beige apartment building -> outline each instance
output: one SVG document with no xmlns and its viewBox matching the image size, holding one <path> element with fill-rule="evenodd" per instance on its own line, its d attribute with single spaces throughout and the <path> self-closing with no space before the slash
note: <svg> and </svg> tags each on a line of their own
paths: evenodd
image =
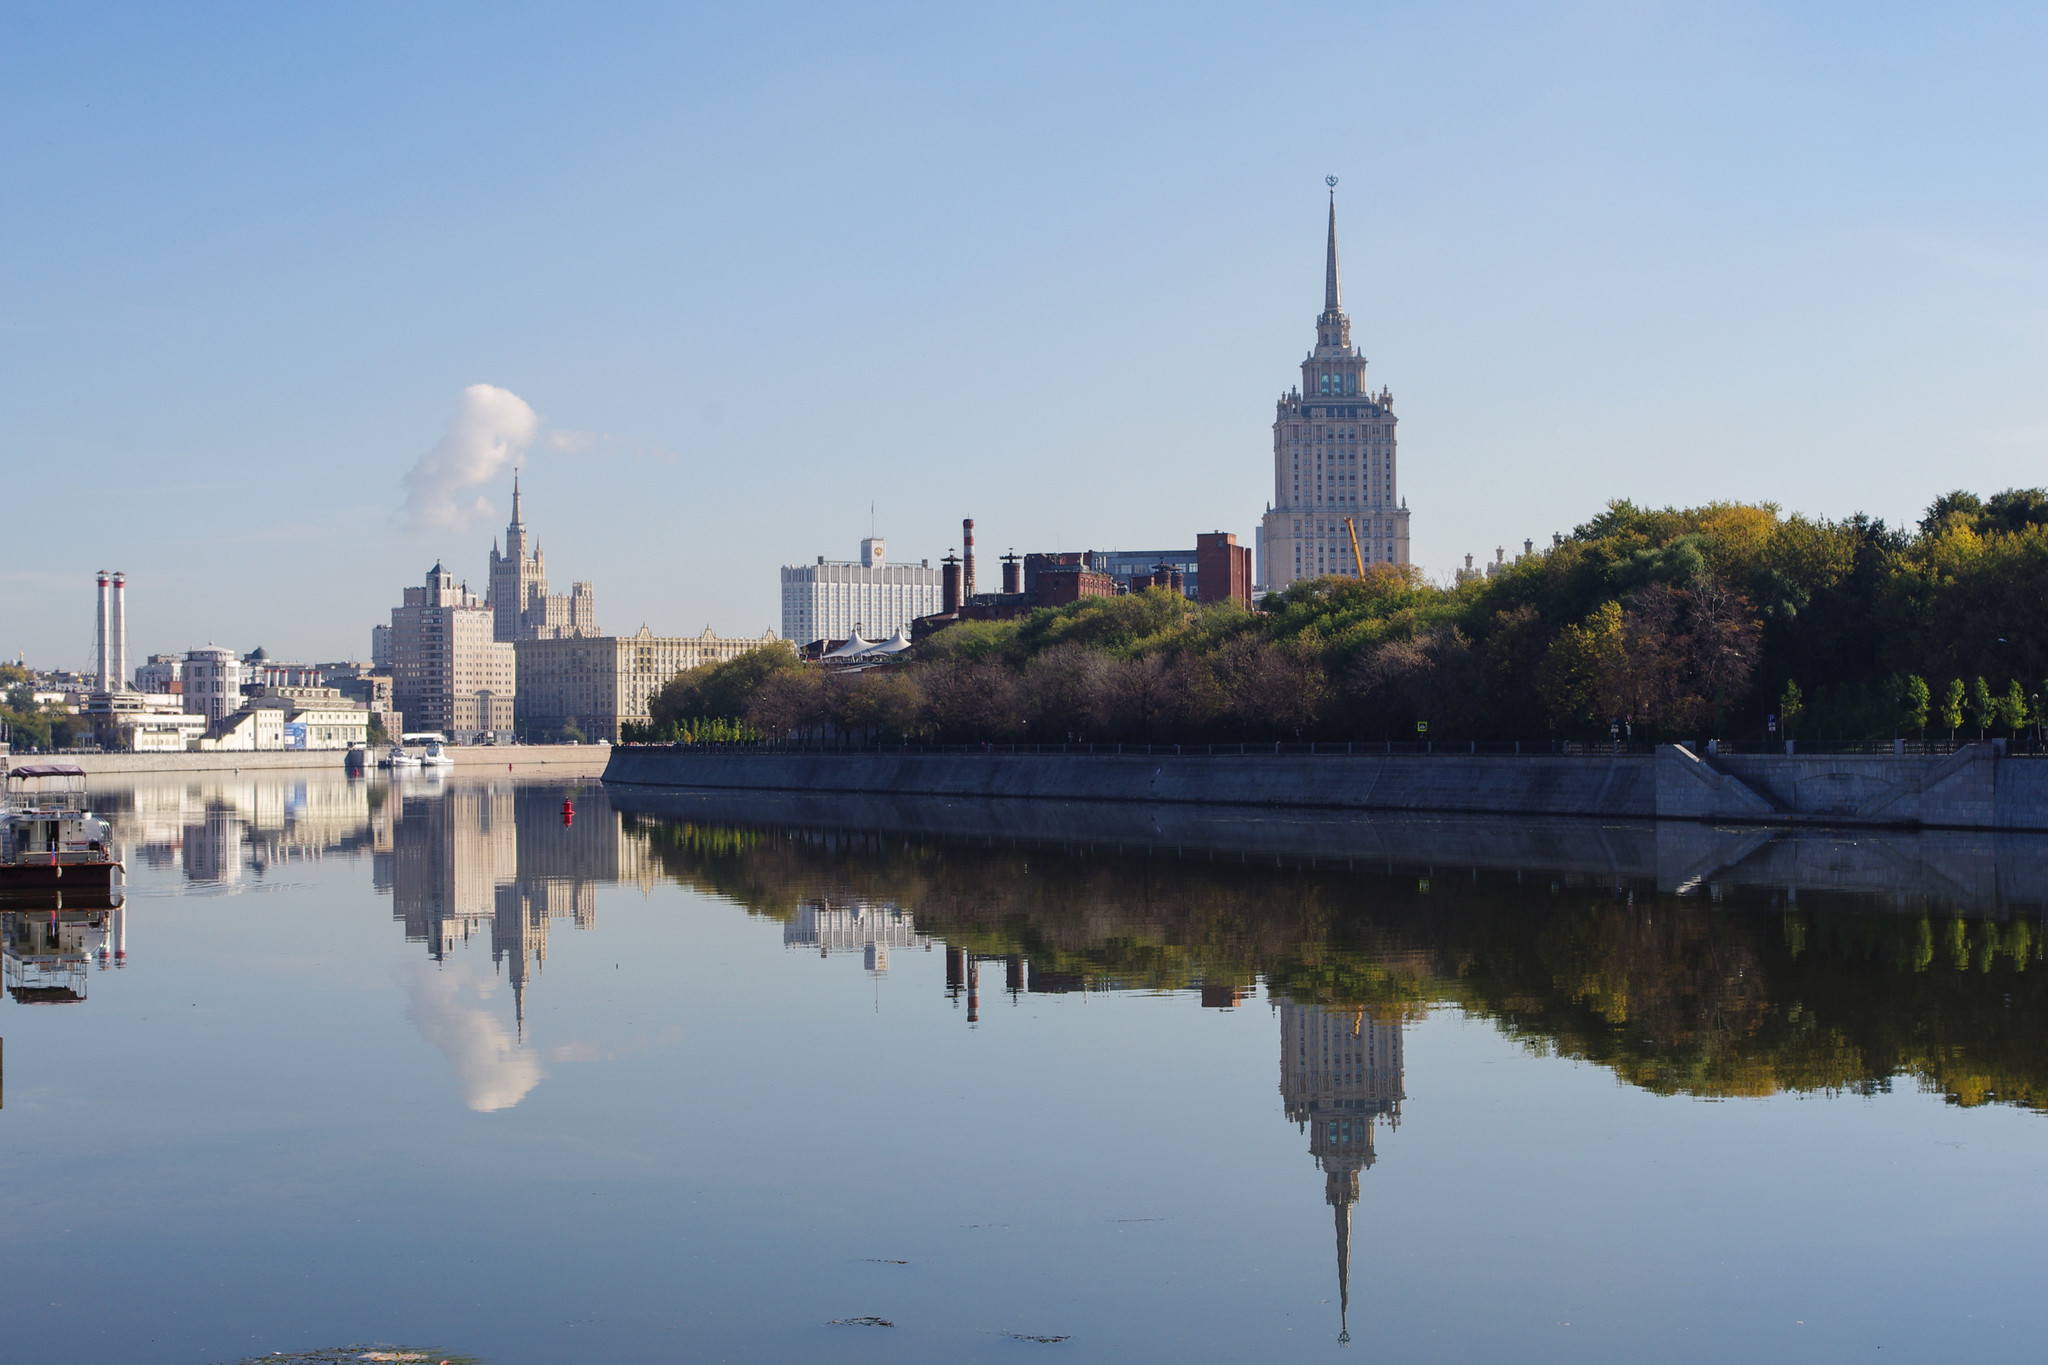
<svg viewBox="0 0 2048 1365">
<path fill-rule="evenodd" d="M 619 740 L 622 722 L 646 723 L 650 699 L 678 673 L 705 663 L 722 662 L 759 648 L 790 648 L 771 631 L 759 637 L 719 637 L 708 628 L 697 637 L 656 637 L 644 624 L 636 636 L 517 640 L 518 721 L 522 736 L 535 741 L 562 738 L 573 732 L 588 740 Z"/>
<path fill-rule="evenodd" d="M 1261 524 L 1257 570 L 1262 588 L 1278 593 L 1298 578 L 1357 573 L 1347 519 L 1355 526 L 1360 555 L 1366 564 L 1407 565 L 1410 561 L 1409 514 L 1398 488 L 1396 423 L 1390 390 L 1368 391 L 1365 356 L 1352 343 L 1350 318 L 1342 310 L 1333 183 L 1326 250 L 1325 305 L 1317 320 L 1316 345 L 1303 362 L 1300 386 L 1279 398 L 1273 430 L 1274 496 Z"/>
<path fill-rule="evenodd" d="M 493 610 L 437 562 L 422 587 L 405 589 L 404 605 L 392 609 L 390 642 L 393 701 L 411 730 L 442 733 L 465 743 L 485 733 L 511 730 L 514 724 L 515 672 L 514 644 L 495 640 Z"/>
</svg>

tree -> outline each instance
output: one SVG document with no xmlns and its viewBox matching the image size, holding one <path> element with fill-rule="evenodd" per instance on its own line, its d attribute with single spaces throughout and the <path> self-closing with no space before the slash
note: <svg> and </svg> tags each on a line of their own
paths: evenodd
<svg viewBox="0 0 2048 1365">
<path fill-rule="evenodd" d="M 1970 719 L 1977 729 L 1979 741 L 1983 740 L 1985 730 L 1996 723 L 1998 715 L 1997 704 L 1984 677 L 1980 675 L 1970 684 L 1969 699 Z"/>
<path fill-rule="evenodd" d="M 1997 711 L 1998 723 L 2016 739 L 2028 721 L 2028 700 L 2020 681 L 2013 679 L 2004 695 L 1998 699 Z"/>
<path fill-rule="evenodd" d="M 1925 679 L 1917 675 L 1910 675 L 1905 679 L 1901 700 L 1905 723 L 1918 731 L 1923 740 L 1930 709 L 1930 690 Z"/>
<path fill-rule="evenodd" d="M 745 713 L 747 702 L 759 686 L 771 675 L 804 667 L 786 646 L 778 644 L 756 648 L 727 661 L 700 665 L 676 675 L 650 699 L 649 712 L 653 728 L 660 730 L 673 722 L 716 717 L 737 718 Z"/>
<path fill-rule="evenodd" d="M 1965 686 L 1961 678 L 1951 679 L 1945 691 L 1939 715 L 1940 722 L 1949 730 L 1951 741 L 1955 739 L 1964 719 Z"/>
<path fill-rule="evenodd" d="M 1803 694 L 1796 681 L 1788 680 L 1780 699 L 1780 713 L 1784 736 L 1789 741 L 1794 738 L 1793 728 L 1796 721 L 1806 710 Z"/>
</svg>

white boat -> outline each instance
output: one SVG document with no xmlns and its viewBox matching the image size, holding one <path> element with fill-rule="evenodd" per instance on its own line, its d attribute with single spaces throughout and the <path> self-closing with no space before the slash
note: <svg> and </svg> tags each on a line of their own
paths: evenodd
<svg viewBox="0 0 2048 1365">
<path fill-rule="evenodd" d="M 421 759 L 406 752 L 402 745 L 393 745 L 384 759 L 380 761 L 380 766 L 388 769 L 413 768 L 421 766 Z"/>
<path fill-rule="evenodd" d="M 113 853 L 110 824 L 86 810 L 85 771 L 73 764 L 44 764 L 19 766 L 7 772 L 5 806 L 0 811 L 0 892 L 48 888 L 106 889 L 120 886 L 126 869 Z"/>
<path fill-rule="evenodd" d="M 426 752 L 417 760 L 423 767 L 454 767 L 454 760 L 445 753 L 440 743 L 432 743 L 427 746 Z"/>
</svg>

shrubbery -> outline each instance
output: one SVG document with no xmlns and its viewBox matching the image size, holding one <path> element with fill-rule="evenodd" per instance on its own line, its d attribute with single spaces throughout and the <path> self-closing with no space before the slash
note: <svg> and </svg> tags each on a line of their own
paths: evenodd
<svg viewBox="0 0 2048 1365">
<path fill-rule="evenodd" d="M 1003 623 L 958 623 L 921 644 L 914 662 L 843 674 L 802 665 L 780 649 L 682 673 L 656 698 L 649 738 L 722 717 L 774 738 L 843 735 L 882 740 L 1202 742 L 1414 738 L 1423 722 L 1432 738 L 1598 738 L 1624 718 L 1638 737 L 1758 739 L 1773 712 L 1800 738 L 1844 740 L 2009 733 L 2035 723 L 2048 669 L 2048 492 L 2016 489 L 1987 500 L 1956 492 L 1939 499 L 1911 534 L 1860 515 L 1839 522 L 1782 516 L 1771 504 L 1652 510 L 1617 501 L 1550 551 L 1512 563 L 1491 578 L 1449 589 L 1394 567 L 1297 583 L 1253 612 L 1232 605 L 1196 606 L 1165 590 L 1081 602 Z"/>
</svg>

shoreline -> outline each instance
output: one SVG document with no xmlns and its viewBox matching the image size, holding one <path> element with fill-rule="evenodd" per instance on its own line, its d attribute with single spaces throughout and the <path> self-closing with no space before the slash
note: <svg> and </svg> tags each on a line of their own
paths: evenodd
<svg viewBox="0 0 2048 1365">
<path fill-rule="evenodd" d="M 1639 754 L 1517 755 L 943 753 L 905 751 L 819 752 L 618 746 L 603 771 L 606 785 L 880 796 L 961 797 L 1451 814 L 1693 820 L 1735 824 L 2048 831 L 2048 760 L 2002 756 L 1991 744 L 1976 744 L 1947 755 L 1699 755 L 1674 744 Z"/>
</svg>

